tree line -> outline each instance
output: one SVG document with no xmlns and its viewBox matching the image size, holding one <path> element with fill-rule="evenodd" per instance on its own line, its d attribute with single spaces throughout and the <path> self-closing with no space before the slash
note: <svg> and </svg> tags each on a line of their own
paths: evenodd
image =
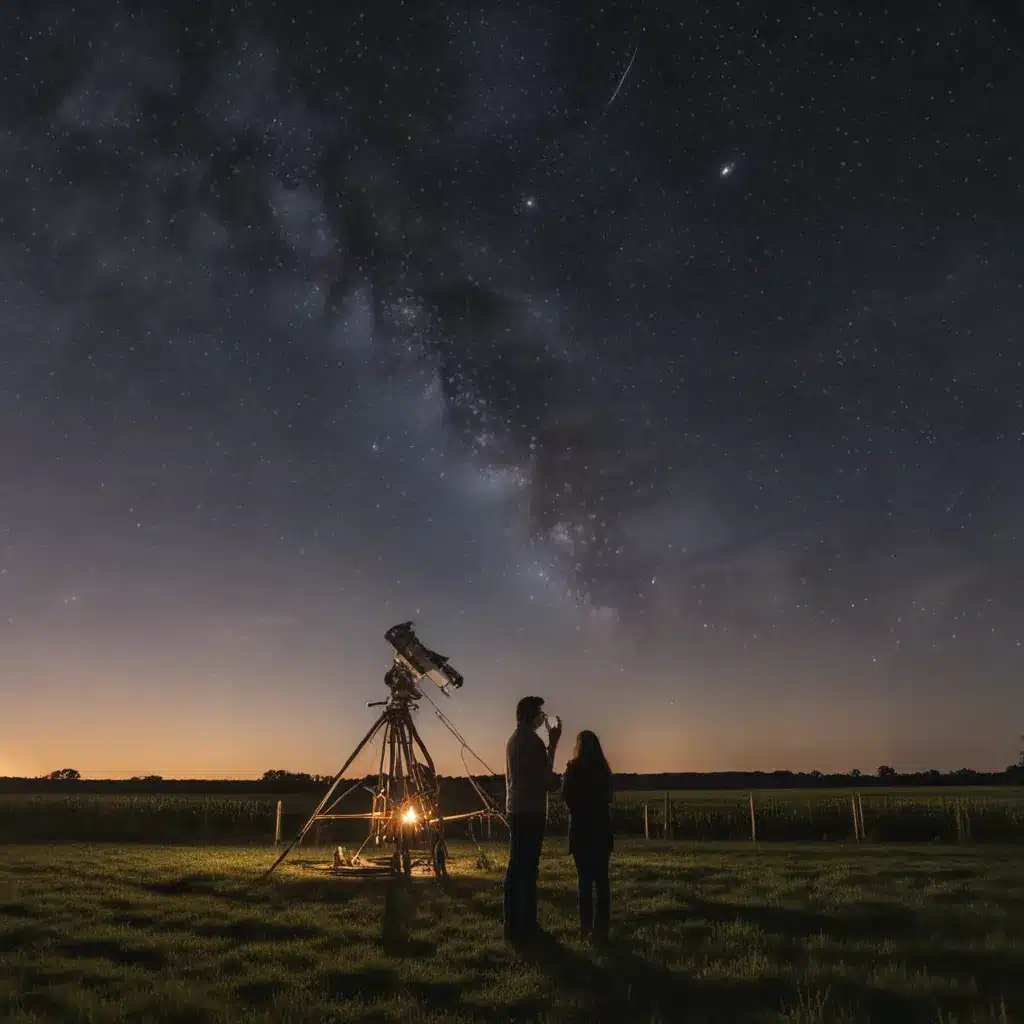
<svg viewBox="0 0 1024 1024">
<path fill-rule="evenodd" d="M 819 789 L 861 787 L 974 786 L 1024 784 L 1024 754 L 1023 750 L 1020 759 L 1001 772 L 981 772 L 966 768 L 943 772 L 937 769 L 914 772 L 900 772 L 891 766 L 881 765 L 871 774 L 856 769 L 843 773 L 775 771 L 737 772 L 615 773 L 615 788 L 620 791 L 681 790 Z M 0 792 L 19 792 L 71 787 L 91 791 L 149 791 L 260 794 L 320 790 L 330 783 L 332 776 L 281 769 L 269 769 L 256 780 L 205 779 L 167 779 L 155 774 L 115 780 L 84 780 L 76 769 L 63 767 L 38 778 L 0 778 Z M 475 776 L 494 793 L 504 787 L 504 777 L 499 776 Z M 463 776 L 439 776 L 439 781 L 464 782 Z"/>
</svg>

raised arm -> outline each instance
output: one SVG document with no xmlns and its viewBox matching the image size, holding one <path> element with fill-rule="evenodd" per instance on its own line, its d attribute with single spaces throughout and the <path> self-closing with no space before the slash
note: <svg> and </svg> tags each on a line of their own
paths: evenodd
<svg viewBox="0 0 1024 1024">
<path fill-rule="evenodd" d="M 561 734 L 561 725 L 556 729 L 549 731 L 549 743 L 546 749 L 546 767 L 548 782 L 547 787 L 549 792 L 553 793 L 558 791 L 561 785 L 561 779 L 554 769 L 554 760 L 558 744 Z"/>
<path fill-rule="evenodd" d="M 577 785 L 576 774 L 571 763 L 567 767 L 562 780 L 562 795 L 565 803 L 571 811 L 577 800 Z"/>
<path fill-rule="evenodd" d="M 560 785 L 560 779 L 553 769 L 554 751 L 550 748 L 546 747 L 540 737 L 536 737 L 536 743 L 531 754 L 531 759 L 534 763 L 537 779 L 544 779 L 545 788 L 549 792 L 557 792 Z"/>
</svg>

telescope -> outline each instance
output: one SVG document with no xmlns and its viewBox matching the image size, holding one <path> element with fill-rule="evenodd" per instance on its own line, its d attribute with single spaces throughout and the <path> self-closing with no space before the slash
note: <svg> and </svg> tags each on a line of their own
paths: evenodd
<svg viewBox="0 0 1024 1024">
<path fill-rule="evenodd" d="M 389 693 L 385 701 L 370 702 L 367 707 L 384 707 L 379 716 L 334 777 L 324 797 L 292 842 L 281 853 L 265 874 L 271 874 L 295 846 L 301 843 L 314 825 L 357 820 L 369 821 L 369 831 L 353 858 L 342 857 L 340 846 L 332 869 L 339 872 L 384 870 L 409 876 L 415 867 L 428 866 L 438 878 L 447 875 L 447 851 L 444 832 L 445 822 L 505 819 L 491 797 L 470 775 L 469 780 L 480 801 L 479 809 L 443 816 L 440 806 L 440 785 L 434 762 L 414 723 L 412 713 L 419 709 L 418 700 L 424 696 L 418 684 L 427 678 L 449 697 L 449 688 L 462 688 L 463 676 L 449 664 L 449 658 L 426 647 L 417 637 L 411 620 L 392 626 L 384 635 L 394 652 L 393 663 L 384 676 Z M 376 779 L 369 785 L 364 777 L 351 783 L 336 797 L 347 770 L 379 732 L 382 736 Z M 350 794 L 360 789 L 371 792 L 372 810 L 343 812 L 340 807 Z M 394 849 L 391 855 L 372 862 L 361 857 L 369 845 Z M 470 750 L 464 739 L 434 703 L 436 715 L 462 745 L 463 750 Z"/>
<path fill-rule="evenodd" d="M 411 620 L 393 626 L 385 632 L 385 638 L 395 652 L 395 666 L 401 669 L 412 678 L 406 681 L 414 685 L 424 678 L 430 679 L 446 696 L 450 696 L 449 688 L 460 689 L 464 683 L 463 676 L 450 664 L 448 658 L 426 647 L 419 639 L 413 629 L 413 624 Z"/>
</svg>

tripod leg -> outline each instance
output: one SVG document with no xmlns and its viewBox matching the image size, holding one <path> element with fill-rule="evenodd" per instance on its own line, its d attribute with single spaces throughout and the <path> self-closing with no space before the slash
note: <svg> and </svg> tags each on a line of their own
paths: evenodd
<svg viewBox="0 0 1024 1024">
<path fill-rule="evenodd" d="M 403 874 L 407 877 L 411 877 L 412 871 L 412 856 L 410 840 L 407 829 L 403 827 L 401 834 L 401 869 Z"/>
<path fill-rule="evenodd" d="M 431 835 L 430 850 L 431 863 L 435 877 L 447 878 L 447 849 L 444 836 L 444 823 L 440 801 L 440 790 L 435 766 L 429 753 L 413 722 L 409 720 L 409 744 L 412 751 L 414 746 L 419 748 L 431 773 L 433 781 L 431 800 L 437 825 L 432 824 L 428 827 Z"/>
<path fill-rule="evenodd" d="M 367 836 L 359 850 L 357 857 L 372 839 L 377 847 L 380 841 L 380 829 L 382 818 L 387 806 L 387 789 L 388 785 L 385 773 L 385 764 L 389 746 L 390 725 L 386 730 L 384 741 L 381 745 L 377 781 L 377 785 L 372 804 L 372 813 Z"/>
<path fill-rule="evenodd" d="M 332 813 L 333 808 L 341 804 L 347 796 L 363 785 L 363 780 L 358 780 L 338 796 L 332 800 L 330 807 L 324 809 L 321 813 L 328 814 Z"/>
<path fill-rule="evenodd" d="M 407 731 L 408 713 L 399 716 L 393 724 L 392 729 L 394 744 L 394 759 L 392 763 L 392 779 L 398 784 L 391 807 L 392 814 L 396 803 L 403 808 L 411 797 L 417 794 L 415 766 L 411 759 Z M 395 871 L 410 877 L 412 869 L 412 851 L 416 826 L 399 817 L 397 821 L 392 820 L 396 849 Z"/>
<path fill-rule="evenodd" d="M 264 874 L 264 878 L 268 877 L 285 859 L 295 845 L 303 839 L 322 810 L 329 803 L 334 792 L 342 780 L 344 774 L 365 747 L 384 724 L 386 715 L 382 714 L 360 742 L 335 777 L 325 795 L 316 809 L 295 838 L 286 846 L 277 859 Z"/>
<path fill-rule="evenodd" d="M 432 853 L 432 865 L 435 876 L 439 878 L 448 878 L 447 861 L 447 850 L 445 841 L 443 835 L 439 834 L 433 846 Z"/>
<path fill-rule="evenodd" d="M 388 738 L 388 763 L 385 784 L 384 816 L 379 820 L 378 839 L 378 845 L 383 840 L 395 839 L 392 816 L 397 793 L 397 776 L 400 769 L 395 723 L 390 720 Z M 396 843 L 396 852 L 398 848 Z"/>
<path fill-rule="evenodd" d="M 406 778 L 412 780 L 416 795 L 422 795 L 424 788 L 424 782 L 420 768 L 415 756 L 410 734 L 407 730 L 412 730 L 411 721 L 404 723 L 406 728 L 400 731 L 399 741 L 406 768 Z M 407 791 L 406 798 L 409 795 Z"/>
<path fill-rule="evenodd" d="M 436 768 L 431 756 L 418 732 L 415 727 L 414 723 L 410 720 L 408 724 L 410 737 L 410 749 L 413 753 L 413 758 L 415 761 L 413 742 L 422 754 L 434 780 L 434 787 L 438 792 Z"/>
</svg>

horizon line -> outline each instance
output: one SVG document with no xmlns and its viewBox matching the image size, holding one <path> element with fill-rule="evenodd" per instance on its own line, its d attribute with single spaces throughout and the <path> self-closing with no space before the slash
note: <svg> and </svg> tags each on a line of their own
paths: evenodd
<svg viewBox="0 0 1024 1024">
<path fill-rule="evenodd" d="M 77 779 L 51 779 L 46 775 L 0 775 L 0 781 L 131 782 L 157 781 L 168 782 L 260 782 L 273 783 L 280 780 L 264 779 L 262 774 L 256 775 L 162 776 L 159 772 L 150 771 L 131 775 L 82 775 Z M 654 771 L 613 771 L 612 776 L 680 776 L 782 775 L 816 777 L 886 778 L 878 775 L 877 770 L 867 772 L 859 769 L 838 770 L 750 769 L 724 769 L 713 771 L 681 770 Z M 999 768 L 972 768 L 938 769 L 933 767 L 906 769 L 892 768 L 896 776 L 936 773 L 943 777 L 963 773 L 985 775 L 1005 774 L 1018 765 L 1007 765 Z M 461 779 L 476 778 L 504 778 L 504 772 L 487 773 L 438 774 L 439 778 Z M 335 775 L 279 769 L 294 777 L 308 776 L 312 780 L 334 779 Z"/>
</svg>

